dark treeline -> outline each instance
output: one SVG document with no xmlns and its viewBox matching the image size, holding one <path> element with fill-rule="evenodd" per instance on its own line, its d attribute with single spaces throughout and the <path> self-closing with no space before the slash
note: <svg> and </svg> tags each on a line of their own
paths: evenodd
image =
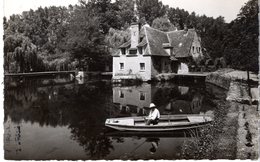
<svg viewBox="0 0 260 162">
<path fill-rule="evenodd" d="M 36 71 L 59 70 L 73 70 L 77 68 L 82 68 L 85 70 L 104 70 L 104 65 L 112 65 L 111 56 L 117 46 L 125 42 L 130 39 L 129 27 L 132 21 L 137 18 L 134 15 L 134 0 L 117 0 L 112 3 L 111 0 L 92 0 L 90 1 L 80 0 L 78 5 L 66 7 L 47 7 L 23 12 L 21 15 L 12 15 L 8 19 L 4 17 L 4 68 L 6 72 L 25 72 Z M 203 15 L 198 15 L 194 12 L 190 13 L 182 9 L 169 7 L 156 0 L 137 0 L 137 7 L 140 24 L 148 23 L 150 26 L 164 31 L 179 30 L 186 28 L 195 28 L 200 36 L 205 55 L 214 62 L 223 61 L 233 68 L 245 70 L 258 71 L 258 7 L 257 0 L 250 0 L 243 6 L 238 14 L 236 19 L 229 23 L 226 23 L 223 17 L 214 18 Z"/>
</svg>

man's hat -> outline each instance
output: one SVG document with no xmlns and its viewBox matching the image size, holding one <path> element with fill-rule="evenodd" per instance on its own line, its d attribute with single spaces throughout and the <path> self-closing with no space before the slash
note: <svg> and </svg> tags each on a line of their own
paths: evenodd
<svg viewBox="0 0 260 162">
<path fill-rule="evenodd" d="M 150 108 L 156 107 L 154 103 L 151 103 L 149 107 Z"/>
</svg>

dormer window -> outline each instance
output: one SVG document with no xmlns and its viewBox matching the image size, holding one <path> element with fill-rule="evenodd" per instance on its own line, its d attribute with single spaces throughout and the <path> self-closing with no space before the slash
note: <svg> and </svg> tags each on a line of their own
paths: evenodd
<svg viewBox="0 0 260 162">
<path fill-rule="evenodd" d="M 126 48 L 121 48 L 121 54 L 124 55 L 126 54 Z"/>
<path fill-rule="evenodd" d="M 173 48 L 170 43 L 163 43 L 163 47 L 164 49 L 167 53 L 167 54 L 171 55 L 173 50 Z"/>
<path fill-rule="evenodd" d="M 129 54 L 134 55 L 138 54 L 137 53 L 137 49 L 133 48 L 131 49 L 129 49 Z"/>
</svg>

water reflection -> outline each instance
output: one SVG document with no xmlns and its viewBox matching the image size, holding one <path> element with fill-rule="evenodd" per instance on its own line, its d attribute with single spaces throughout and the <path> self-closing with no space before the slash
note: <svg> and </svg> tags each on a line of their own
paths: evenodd
<svg viewBox="0 0 260 162">
<path fill-rule="evenodd" d="M 176 134 L 135 134 L 119 134 L 116 132 L 108 132 L 104 125 L 106 118 L 124 116 L 133 116 L 146 115 L 146 109 L 151 102 L 157 103 L 159 111 L 163 114 L 176 114 L 205 113 L 209 111 L 213 108 L 209 99 L 205 93 L 203 86 L 178 85 L 170 83 L 160 84 L 143 84 L 139 86 L 112 86 L 110 81 L 81 80 L 79 81 L 69 76 L 48 77 L 46 78 L 5 78 L 4 125 L 5 132 L 4 139 L 5 158 L 10 159 L 69 159 L 73 160 L 80 159 L 148 159 L 152 158 L 159 159 L 178 159 L 180 156 L 180 148 L 185 140 L 189 137 L 188 133 L 176 136 Z M 134 153 L 130 153 L 135 149 Z"/>
<path fill-rule="evenodd" d="M 147 140 L 146 141 L 151 143 L 151 148 L 149 149 L 151 154 L 154 154 L 158 148 L 159 143 L 160 139 L 158 138 L 147 138 Z"/>
<path fill-rule="evenodd" d="M 205 94 L 204 87 L 195 87 L 179 86 L 175 84 L 166 83 L 162 84 L 153 85 L 145 83 L 141 86 L 117 87 L 113 87 L 113 102 L 118 109 L 120 110 L 121 116 L 126 116 L 133 115 L 131 116 L 146 115 L 146 108 L 148 108 L 150 103 L 155 103 L 158 107 L 159 111 L 163 114 L 196 114 L 205 113 L 209 109 L 203 109 L 202 105 Z"/>
</svg>

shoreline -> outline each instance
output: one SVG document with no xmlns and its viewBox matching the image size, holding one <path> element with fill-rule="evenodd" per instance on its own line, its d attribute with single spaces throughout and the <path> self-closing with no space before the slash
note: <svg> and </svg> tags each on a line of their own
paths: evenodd
<svg viewBox="0 0 260 162">
<path fill-rule="evenodd" d="M 223 159 L 239 159 L 243 160 L 248 159 L 255 160 L 259 158 L 259 154 L 258 149 L 259 149 L 258 134 L 259 115 L 258 106 L 259 93 L 258 88 L 251 89 L 246 83 L 246 77 L 237 71 L 233 69 L 222 69 L 212 73 L 206 78 L 206 82 L 221 88 L 225 89 L 226 97 L 221 103 L 216 103 L 217 105 L 216 112 L 222 111 L 227 113 L 223 117 L 214 119 L 223 124 L 215 142 L 217 147 L 227 153 L 224 155 L 220 153 L 219 156 L 217 153 L 217 158 Z M 236 157 L 229 156 L 231 151 L 236 153 Z M 256 82 L 256 76 L 254 76 L 253 81 Z"/>
</svg>

